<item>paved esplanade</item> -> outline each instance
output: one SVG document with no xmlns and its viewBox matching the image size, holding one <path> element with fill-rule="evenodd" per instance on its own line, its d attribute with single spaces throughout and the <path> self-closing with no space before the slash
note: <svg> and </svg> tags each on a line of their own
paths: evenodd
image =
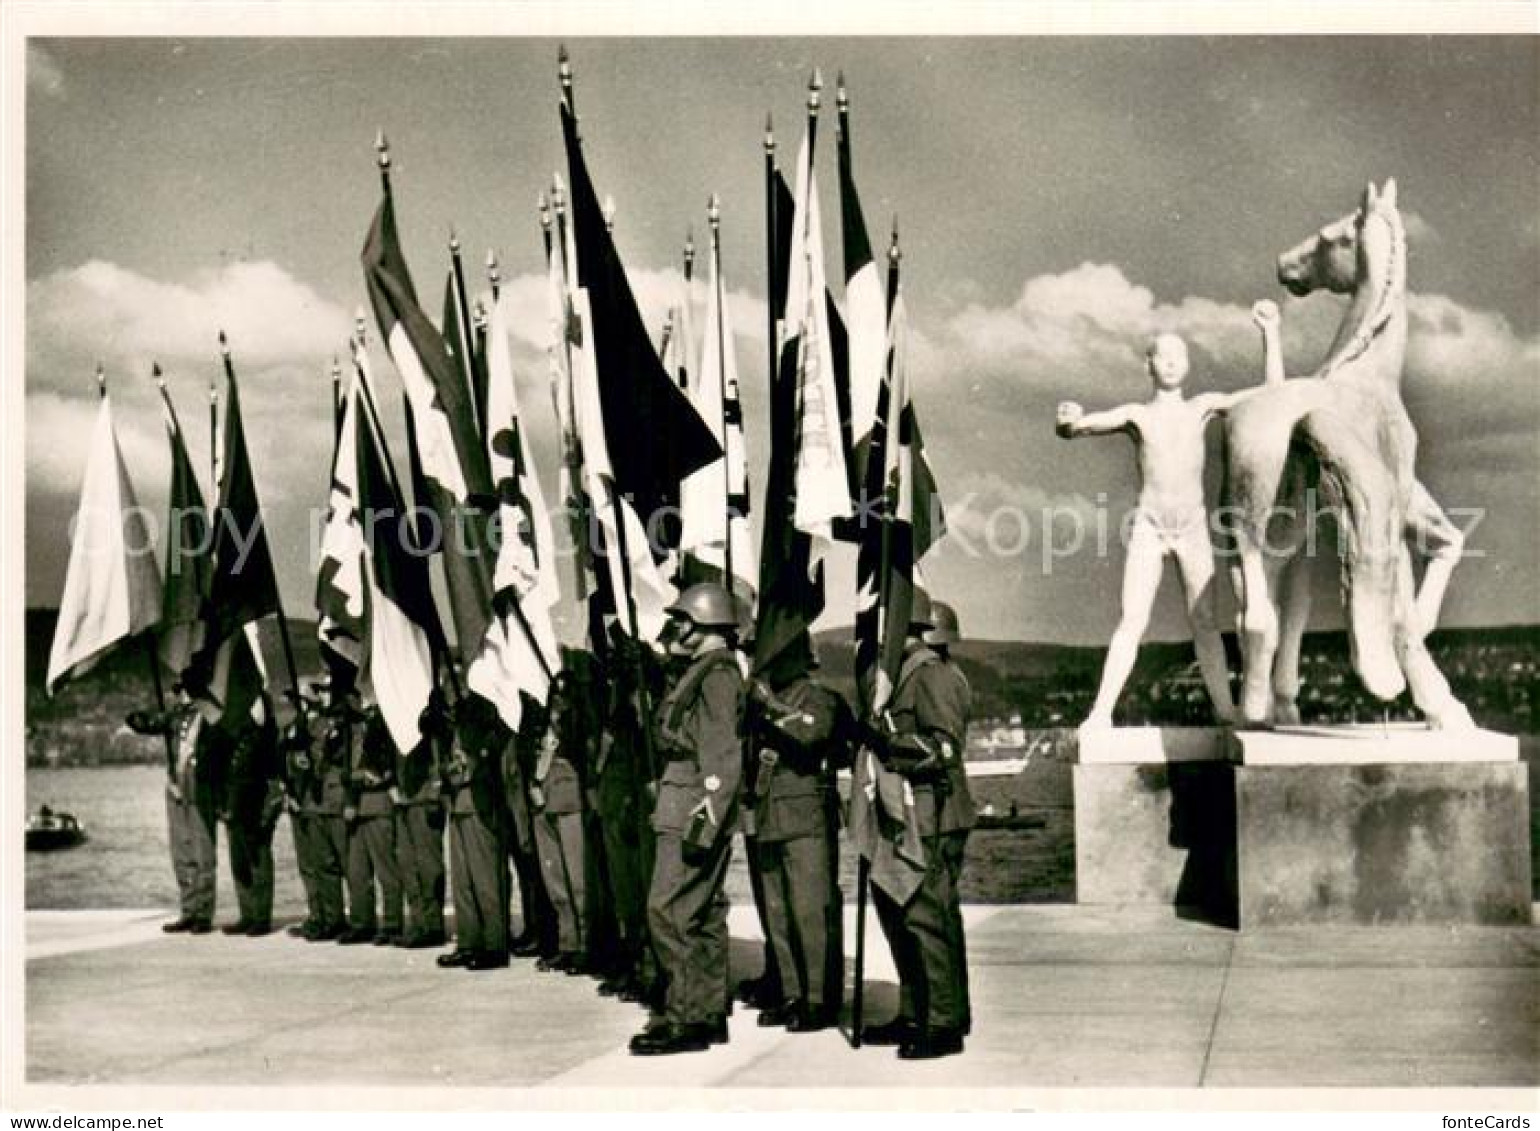
<svg viewBox="0 0 1540 1131">
<path fill-rule="evenodd" d="M 590 979 L 537 973 L 527 961 L 486 974 L 438 970 L 432 952 L 309 944 L 288 938 L 165 937 L 162 912 L 34 912 L 27 915 L 26 1042 L 28 1083 L 195 1085 L 714 1086 L 915 1086 L 1053 1088 L 1096 1086 L 1536 1086 L 1540 1073 L 1540 928 L 1283 929 L 1241 934 L 1155 911 L 1035 905 L 966 908 L 976 1017 L 965 1055 L 931 1063 L 900 1063 L 889 1049 L 848 1050 L 837 1032 L 797 1035 L 755 1027 L 753 1011 L 738 1009 L 727 1046 L 659 1062 L 627 1056 L 624 1045 L 642 1019 L 639 1008 L 596 996 Z M 894 1006 L 893 971 L 873 923 L 870 1016 L 882 1020 Z M 731 922 L 738 973 L 759 960 L 752 909 L 735 907 Z"/>
</svg>

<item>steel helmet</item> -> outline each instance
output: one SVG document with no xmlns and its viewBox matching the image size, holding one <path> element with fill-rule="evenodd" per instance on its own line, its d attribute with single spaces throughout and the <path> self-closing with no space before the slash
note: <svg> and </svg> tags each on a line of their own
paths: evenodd
<svg viewBox="0 0 1540 1131">
<path fill-rule="evenodd" d="M 908 627 L 912 631 L 917 628 L 927 630 L 934 627 L 932 607 L 932 602 L 928 594 L 923 589 L 915 588 L 913 595 Z"/>
<path fill-rule="evenodd" d="M 738 604 L 724 587 L 714 582 L 702 582 L 685 589 L 666 611 L 671 616 L 687 620 L 699 628 L 714 629 L 725 632 L 736 631 L 740 624 Z"/>
<path fill-rule="evenodd" d="M 952 605 L 935 600 L 932 604 L 932 628 L 924 634 L 923 641 L 930 646 L 948 646 L 960 641 L 960 627 L 957 615 Z"/>
</svg>

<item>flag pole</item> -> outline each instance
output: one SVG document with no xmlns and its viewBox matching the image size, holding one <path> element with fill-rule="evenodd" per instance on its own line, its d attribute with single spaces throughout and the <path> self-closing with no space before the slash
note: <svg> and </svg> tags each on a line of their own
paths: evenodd
<svg viewBox="0 0 1540 1131">
<path fill-rule="evenodd" d="M 466 383 L 466 387 L 475 415 L 477 433 L 484 439 L 486 435 L 486 425 L 477 393 L 475 372 L 477 343 L 465 284 L 460 243 L 455 230 L 451 225 L 448 242 L 452 263 L 452 274 L 460 332 L 463 343 L 463 357 L 457 359 Z"/>
<path fill-rule="evenodd" d="M 150 678 L 158 714 L 165 716 L 167 708 L 160 670 L 160 659 L 152 633 L 146 632 L 142 638 Z M 168 774 L 174 776 L 176 763 L 174 739 L 168 726 L 163 732 Z M 99 362 L 96 371 L 99 399 L 106 399 L 107 393 L 104 368 Z M 152 361 L 152 375 L 163 398 L 166 394 L 165 380 L 158 364 Z"/>
<path fill-rule="evenodd" d="M 334 446 L 339 441 L 342 425 L 343 407 L 340 383 L 341 379 L 341 370 L 338 358 L 334 353 L 330 372 L 334 428 Z"/>
<path fill-rule="evenodd" d="M 640 645 L 640 629 L 634 596 L 626 528 L 619 494 L 614 483 L 609 481 L 605 486 L 609 494 L 616 534 L 617 547 L 606 547 L 606 553 L 618 551 L 620 555 L 622 590 L 632 639 Z M 647 770 L 651 780 L 656 781 L 659 773 L 653 733 L 651 696 L 639 647 L 632 651 L 640 726 Z M 577 122 L 570 60 L 564 45 L 559 50 L 559 78 L 565 102 Z M 613 234 L 614 210 L 613 199 L 607 196 L 603 208 L 607 232 Z M 571 271 L 575 271 L 577 265 L 569 263 L 568 286 L 573 286 Z M 584 326 L 585 334 L 591 333 L 592 327 Z"/>
<path fill-rule="evenodd" d="M 275 611 L 285 663 L 289 677 L 289 689 L 302 725 L 307 725 L 307 711 L 299 688 L 297 671 L 288 623 L 280 595 Z M 224 331 L 219 329 L 218 338 L 226 379 L 232 391 L 232 398 L 237 387 L 229 343 Z M 258 520 L 262 521 L 259 511 Z"/>
<path fill-rule="evenodd" d="M 724 505 L 724 573 L 725 587 L 730 595 L 735 593 L 732 551 L 732 462 L 730 456 L 730 436 L 727 416 L 726 355 L 727 345 L 724 334 L 724 310 L 725 296 L 722 289 L 720 245 L 720 205 L 718 196 L 713 192 L 708 204 L 708 221 L 710 225 L 714 295 L 717 310 L 716 341 L 723 455 Z"/>
</svg>

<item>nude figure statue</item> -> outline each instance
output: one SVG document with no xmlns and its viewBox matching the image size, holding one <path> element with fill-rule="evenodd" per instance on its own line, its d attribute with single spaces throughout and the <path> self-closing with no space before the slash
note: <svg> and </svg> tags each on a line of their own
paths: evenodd
<svg viewBox="0 0 1540 1131">
<path fill-rule="evenodd" d="M 1185 397 L 1182 389 L 1190 367 L 1187 348 L 1182 338 L 1166 332 L 1152 340 L 1145 361 L 1154 390 L 1151 399 L 1088 415 L 1077 402 L 1064 402 L 1058 407 L 1056 432 L 1066 438 L 1126 432 L 1135 442 L 1141 486 L 1128 542 L 1121 598 L 1121 620 L 1111 640 L 1095 704 L 1083 726 L 1090 729 L 1111 727 L 1114 708 L 1133 665 L 1150 616 L 1168 555 L 1176 559 L 1202 677 L 1218 719 L 1229 724 L 1236 718 L 1223 645 L 1217 626 L 1215 603 L 1215 563 L 1204 491 L 1205 431 L 1208 422 L 1253 395 L 1257 389 Z M 1253 318 L 1263 337 L 1266 383 L 1283 379 L 1277 305 L 1266 301 L 1253 307 Z"/>
</svg>

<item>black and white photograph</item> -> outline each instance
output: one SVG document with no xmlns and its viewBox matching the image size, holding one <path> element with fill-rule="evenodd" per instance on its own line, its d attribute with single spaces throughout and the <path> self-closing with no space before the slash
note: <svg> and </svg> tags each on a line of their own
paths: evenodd
<svg viewBox="0 0 1540 1131">
<path fill-rule="evenodd" d="M 240 1111 L 678 1109 L 1421 1111 L 1424 1125 L 1529 1127 L 1540 1095 L 1540 716 L 1540 19 L 1530 4 L 1346 5 L 1292 25 L 1279 10 L 1198 5 L 1001 5 L 949 14 L 842 5 L 734 15 L 702 5 L 17 5 L 4 14 L 3 687 L 0 1110 L 221 1118 Z"/>
</svg>

